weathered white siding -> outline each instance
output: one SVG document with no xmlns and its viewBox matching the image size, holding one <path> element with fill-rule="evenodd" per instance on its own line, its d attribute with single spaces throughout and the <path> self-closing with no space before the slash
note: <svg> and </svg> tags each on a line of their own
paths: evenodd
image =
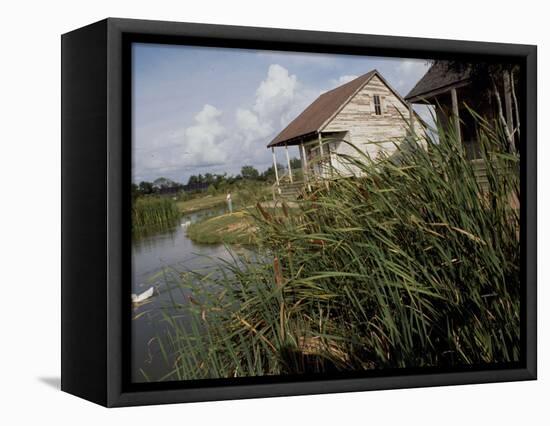
<svg viewBox="0 0 550 426">
<path fill-rule="evenodd" d="M 319 142 L 317 138 L 309 140 L 304 143 L 308 164 L 308 169 L 317 176 L 326 176 L 330 169 L 328 165 L 328 153 L 330 153 L 330 164 L 340 175 L 359 175 L 357 168 L 352 166 L 339 155 L 343 154 L 354 157 L 359 157 L 358 149 L 374 160 L 382 153 L 389 155 L 396 150 L 396 146 L 403 141 L 410 130 L 409 125 L 409 110 L 407 105 L 397 96 L 391 90 L 378 75 L 374 75 L 368 83 L 345 104 L 341 108 L 322 129 L 324 161 L 320 161 L 320 155 Z M 424 135 L 424 130 L 416 116 L 413 121 L 415 133 L 419 136 Z M 379 95 L 381 103 L 381 114 L 376 116 L 373 95 Z"/>
<path fill-rule="evenodd" d="M 346 140 L 370 155 L 375 160 L 381 150 L 390 155 L 395 149 L 395 143 L 403 139 L 408 131 L 409 109 L 386 85 L 376 74 L 332 119 L 322 131 L 327 132 L 347 132 Z M 336 148 L 338 153 L 357 155 L 353 148 L 347 144 L 341 142 Z M 380 95 L 382 115 L 375 115 L 373 95 Z M 416 122 L 414 130 L 418 131 L 420 127 Z M 338 164 L 333 161 L 333 165 L 339 169 Z"/>
</svg>

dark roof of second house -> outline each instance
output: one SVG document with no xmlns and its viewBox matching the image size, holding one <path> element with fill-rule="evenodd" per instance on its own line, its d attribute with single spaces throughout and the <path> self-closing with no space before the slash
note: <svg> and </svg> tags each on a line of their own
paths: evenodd
<svg viewBox="0 0 550 426">
<path fill-rule="evenodd" d="M 272 140 L 268 145 L 268 147 L 276 146 L 318 132 L 321 128 L 340 108 L 344 104 L 376 74 L 378 74 L 376 70 L 373 70 L 351 81 L 321 95 Z"/>
<path fill-rule="evenodd" d="M 468 81 L 470 74 L 469 70 L 459 71 L 452 69 L 444 62 L 435 62 L 421 79 L 417 83 L 409 93 L 405 96 L 405 100 L 415 102 L 413 101 L 418 101 L 425 97 L 427 98 L 435 92 L 449 88 L 461 83 Z"/>
</svg>

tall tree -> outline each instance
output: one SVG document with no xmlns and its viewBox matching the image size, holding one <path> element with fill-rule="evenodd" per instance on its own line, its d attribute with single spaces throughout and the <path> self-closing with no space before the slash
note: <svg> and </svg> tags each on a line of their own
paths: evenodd
<svg viewBox="0 0 550 426">
<path fill-rule="evenodd" d="M 144 195 L 152 194 L 154 191 L 153 185 L 151 182 L 143 181 L 141 183 L 140 181 L 138 188 L 140 193 Z"/>
<path fill-rule="evenodd" d="M 241 174 L 243 178 L 243 179 L 256 180 L 258 179 L 260 175 L 258 170 L 252 166 L 250 165 L 246 165 L 241 168 Z"/>
<path fill-rule="evenodd" d="M 299 169 L 302 167 L 301 162 L 302 161 L 298 158 L 295 157 L 290 159 L 290 165 L 291 169 Z"/>
<path fill-rule="evenodd" d="M 262 178 L 265 180 L 271 181 L 275 180 L 275 170 L 273 166 L 271 166 L 265 170 L 262 174 Z M 278 163 L 277 164 L 277 170 L 280 171 L 284 169 L 284 166 Z"/>
</svg>

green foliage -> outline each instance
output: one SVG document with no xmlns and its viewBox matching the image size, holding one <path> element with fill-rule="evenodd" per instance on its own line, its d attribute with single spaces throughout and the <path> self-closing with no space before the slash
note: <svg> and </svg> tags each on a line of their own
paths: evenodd
<svg viewBox="0 0 550 426">
<path fill-rule="evenodd" d="M 192 198 L 191 194 L 185 191 L 181 191 L 177 193 L 176 197 L 176 201 L 181 202 L 189 200 Z"/>
<path fill-rule="evenodd" d="M 269 166 L 262 174 L 262 179 L 268 181 L 272 182 L 275 181 L 275 170 L 273 166 Z M 278 163 L 277 164 L 277 170 L 279 171 L 284 170 L 284 166 Z"/>
<path fill-rule="evenodd" d="M 186 186 L 180 183 L 164 177 L 159 177 L 152 182 L 142 181 L 137 185 L 133 183 L 131 188 L 132 194 L 132 199 L 147 195 L 155 195 L 172 194 L 177 196 L 178 201 L 188 200 L 205 192 L 209 195 L 218 195 L 233 191 L 249 183 L 246 181 L 267 181 L 271 182 L 275 180 L 275 174 L 273 166 L 269 167 L 262 174 L 253 165 L 244 165 L 241 169 L 241 175 L 230 176 L 226 173 L 220 174 L 216 174 L 208 173 L 189 176 Z M 294 158 L 290 160 L 292 169 L 301 169 L 300 159 Z M 284 168 L 280 163 L 277 168 L 282 171 Z"/>
<path fill-rule="evenodd" d="M 227 173 L 221 174 L 215 174 L 207 173 L 205 174 L 191 175 L 188 180 L 188 185 L 206 184 L 211 185 L 217 186 L 224 182 L 225 182 L 233 178 L 229 177 L 228 179 Z"/>
<path fill-rule="evenodd" d="M 290 159 L 290 165 L 291 169 L 299 169 L 302 167 L 301 162 L 302 161 L 298 158 L 295 157 Z"/>
<path fill-rule="evenodd" d="M 153 183 L 144 181 L 143 181 L 139 183 L 138 190 L 140 194 L 141 195 L 146 195 L 151 194 L 154 192 Z"/>
<path fill-rule="evenodd" d="M 214 185 L 210 185 L 207 190 L 207 195 L 211 195 L 209 196 L 216 195 L 218 192 L 215 187 Z"/>
<path fill-rule="evenodd" d="M 163 177 L 159 177 L 153 182 L 153 186 L 159 188 L 163 189 L 167 188 L 171 188 L 177 185 L 177 183 L 167 178 Z"/>
<path fill-rule="evenodd" d="M 468 160 L 452 134 L 440 135 L 439 142 L 429 141 L 426 150 L 411 140 L 397 145 L 397 154 L 372 161 L 366 156 L 342 157 L 361 172 L 360 177 L 336 179 L 314 190 L 295 210 L 284 206 L 277 213 L 267 211 L 258 204 L 255 216 L 259 246 L 256 254 L 235 254 L 234 262 L 226 262 L 216 271 L 190 273 L 180 278 L 179 286 L 192 289 L 193 295 L 188 304 L 172 307 L 191 315 L 192 321 L 182 322 L 179 315 L 164 314 L 170 330 L 165 345 L 170 354 L 170 371 L 166 378 L 179 380 L 409 367 L 456 366 L 518 361 L 520 356 L 520 314 L 519 189 L 519 154 L 510 152 L 503 133 L 480 121 L 482 158 L 475 164 Z M 480 163 L 485 175 L 482 183 L 479 178 Z"/>
<path fill-rule="evenodd" d="M 257 169 L 252 166 L 248 165 L 246 165 L 241 168 L 241 175 L 243 179 L 256 180 L 258 179 L 260 175 Z"/>
<path fill-rule="evenodd" d="M 165 197 L 147 196 L 149 197 L 139 197 L 132 203 L 132 226 L 134 230 L 140 230 L 140 228 L 155 226 L 156 227 L 171 225 L 179 218 L 180 214 L 175 203 L 172 199 Z"/>
</svg>

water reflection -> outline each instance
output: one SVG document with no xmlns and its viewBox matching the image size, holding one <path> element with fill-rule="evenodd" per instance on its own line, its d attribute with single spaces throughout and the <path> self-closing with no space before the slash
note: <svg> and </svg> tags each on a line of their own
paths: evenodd
<svg viewBox="0 0 550 426">
<path fill-rule="evenodd" d="M 180 288 L 173 292 L 168 291 L 168 286 L 176 284 L 185 271 L 202 271 L 219 264 L 219 259 L 229 260 L 231 257 L 224 245 L 206 245 L 193 243 L 186 235 L 186 229 L 189 224 L 207 217 L 222 214 L 224 209 L 214 209 L 183 216 L 174 226 L 134 234 L 132 248 L 132 293 L 140 294 L 152 286 L 155 288 L 154 296 L 146 302 L 134 307 L 132 326 L 132 380 L 136 382 L 146 381 L 144 374 L 151 380 L 159 380 L 167 372 L 168 368 L 160 353 L 157 337 L 164 333 L 164 328 L 160 320 L 161 312 L 174 302 L 183 304 L 188 303 L 187 291 Z"/>
</svg>

